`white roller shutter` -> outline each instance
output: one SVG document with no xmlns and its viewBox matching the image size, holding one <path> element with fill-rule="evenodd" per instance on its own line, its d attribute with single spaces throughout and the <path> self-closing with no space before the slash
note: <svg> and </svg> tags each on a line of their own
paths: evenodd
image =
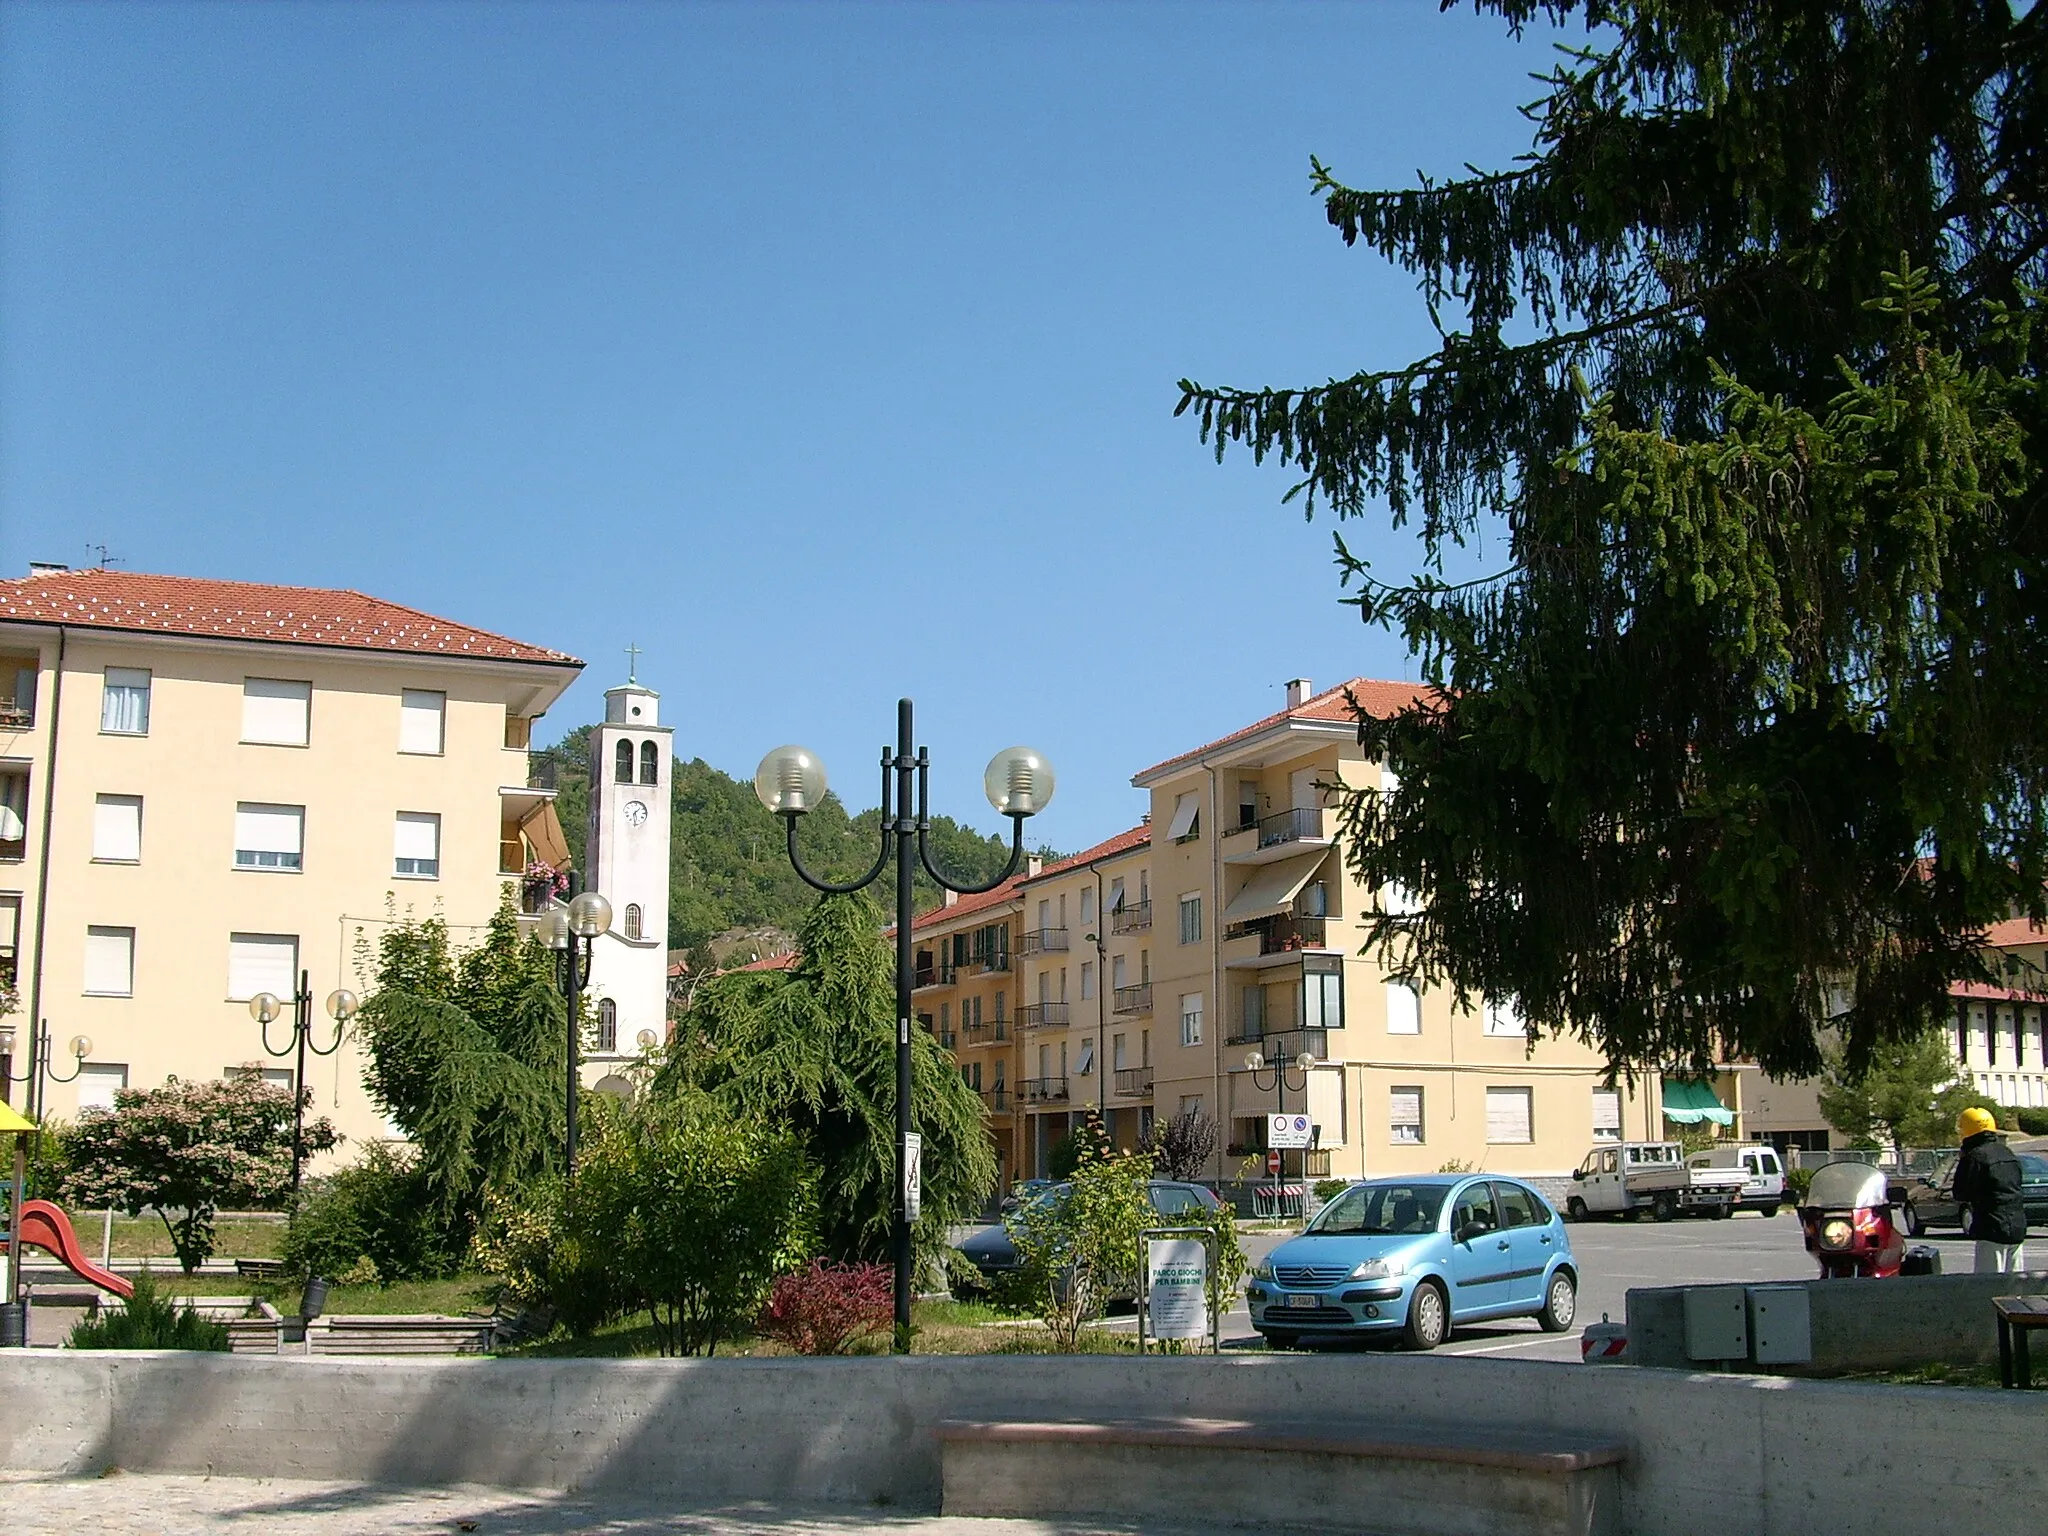
<svg viewBox="0 0 2048 1536">
<path fill-rule="evenodd" d="M 84 991 L 91 995 L 132 997 L 135 930 L 130 927 L 88 926 L 84 957 Z"/>
<path fill-rule="evenodd" d="M 98 795 L 95 802 L 92 858 L 104 861 L 137 862 L 140 856 L 142 797 L 126 795 Z"/>
<path fill-rule="evenodd" d="M 1621 1097 L 1618 1091 L 1595 1089 L 1592 1093 L 1592 1127 L 1595 1138 L 1618 1140 L 1621 1135 Z"/>
<path fill-rule="evenodd" d="M 233 1001 L 245 1001 L 264 991 L 281 998 L 291 997 L 297 991 L 298 957 L 296 936 L 238 933 L 230 935 L 228 996 Z"/>
<path fill-rule="evenodd" d="M 395 869 L 398 874 L 422 877 L 438 876 L 440 816 L 433 813 L 399 812 L 396 819 L 394 844 Z"/>
<path fill-rule="evenodd" d="M 1401 983 L 1389 982 L 1385 987 L 1388 1034 L 1416 1035 L 1421 1032 L 1419 997 L 1413 988 Z"/>
<path fill-rule="evenodd" d="M 402 691 L 399 750 L 405 753 L 440 755 L 444 749 L 445 692 L 407 689 Z"/>
<path fill-rule="evenodd" d="M 236 808 L 235 827 L 236 864 L 243 867 L 297 870 L 302 867 L 304 807 L 241 802 Z"/>
<path fill-rule="evenodd" d="M 303 746 L 309 742 L 310 701 L 311 686 L 309 682 L 256 678 L 245 678 L 242 740 L 251 743 Z"/>
<path fill-rule="evenodd" d="M 1488 1142 L 1495 1144 L 1525 1144 L 1533 1141 L 1531 1090 L 1525 1087 L 1488 1088 L 1486 1092 Z"/>
</svg>

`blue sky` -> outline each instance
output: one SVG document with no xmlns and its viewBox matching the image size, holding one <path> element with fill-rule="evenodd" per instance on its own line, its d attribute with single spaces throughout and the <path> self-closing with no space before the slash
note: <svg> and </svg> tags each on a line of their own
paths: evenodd
<svg viewBox="0 0 2048 1536">
<path fill-rule="evenodd" d="M 636 642 L 682 753 L 746 775 L 764 750 L 792 738 L 818 749 L 854 806 L 872 803 L 873 761 L 907 692 L 934 757 L 935 809 L 990 827 L 980 768 L 1014 740 L 1045 749 L 1062 778 L 1038 835 L 1072 849 L 1129 824 L 1143 807 L 1130 773 L 1278 707 L 1284 679 L 1414 675 L 1399 645 L 1339 605 L 1327 524 L 1280 505 L 1285 469 L 1215 462 L 1174 408 L 1177 381 L 1296 385 L 1420 354 L 1431 336 L 1409 279 L 1337 239 L 1307 191 L 1311 152 L 1359 186 L 1503 163 L 1529 146 L 1517 107 L 1552 60 L 1546 42 L 1509 40 L 1498 20 L 1401 0 L 1345 5 L 35 5 L 0 7 L 0 575 L 104 545 L 133 569 L 356 588 L 578 654 L 591 664 L 543 734 L 593 718 Z M 1413 556 L 1382 524 L 1354 524 L 1346 538 L 1404 572 Z"/>
</svg>

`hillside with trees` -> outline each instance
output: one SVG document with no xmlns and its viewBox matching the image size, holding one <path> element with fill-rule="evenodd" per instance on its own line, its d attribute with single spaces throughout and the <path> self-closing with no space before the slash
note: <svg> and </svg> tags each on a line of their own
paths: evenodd
<svg viewBox="0 0 2048 1536">
<path fill-rule="evenodd" d="M 673 822 L 668 946 L 701 952 L 715 935 L 737 928 L 772 927 L 794 934 L 818 898 L 789 865 L 782 824 L 758 803 L 750 783 L 695 759 L 675 762 L 672 777 Z M 879 813 L 874 806 L 851 816 L 835 792 L 804 819 L 802 845 L 807 865 L 823 877 L 844 880 L 860 875 L 872 862 L 878 845 Z M 979 883 L 998 874 L 1009 857 L 1006 837 L 982 834 L 945 816 L 934 816 L 929 838 L 939 867 L 968 883 Z M 575 860 L 581 867 L 587 839 L 589 726 L 582 725 L 547 750 L 557 764 L 557 810 Z M 920 870 L 917 883 L 919 910 L 938 903 L 941 894 Z"/>
</svg>

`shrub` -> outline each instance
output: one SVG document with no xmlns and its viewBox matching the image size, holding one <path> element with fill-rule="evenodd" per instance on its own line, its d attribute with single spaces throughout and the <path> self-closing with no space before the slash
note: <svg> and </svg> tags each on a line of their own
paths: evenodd
<svg viewBox="0 0 2048 1536">
<path fill-rule="evenodd" d="M 1070 1353 L 1078 1347 L 1083 1325 L 1098 1315 L 1117 1288 L 1133 1284 L 1143 1229 L 1159 1222 L 1147 1194 L 1152 1165 L 1150 1157 L 1110 1155 L 1084 1157 L 1065 1187 L 1045 1198 L 1024 1203 L 1004 1223 L 1023 1261 L 1022 1286 L 1030 1308 L 1046 1325 L 1056 1350 Z"/>
<path fill-rule="evenodd" d="M 228 1330 L 218 1324 L 201 1318 L 188 1303 L 183 1309 L 176 1307 L 170 1297 L 158 1293 L 154 1276 L 146 1268 L 136 1279 L 134 1289 L 122 1308 L 96 1320 L 85 1320 L 75 1325 L 68 1339 L 72 1349 L 167 1349 L 222 1352 L 230 1349 Z"/>
<path fill-rule="evenodd" d="M 2030 1108 L 2022 1107 L 2010 1111 L 2020 1131 L 2029 1136 L 2037 1136 L 2048 1135 L 2048 1108 Z"/>
<path fill-rule="evenodd" d="M 1317 1180 L 1313 1187 L 1314 1195 L 1318 1201 L 1326 1203 L 1334 1199 L 1349 1186 L 1349 1181 L 1336 1178 Z"/>
<path fill-rule="evenodd" d="M 1814 1170 L 1810 1168 L 1789 1168 L 1786 1173 L 1786 1190 L 1793 1204 L 1799 1205 L 1804 1203 L 1814 1178 Z"/>
<path fill-rule="evenodd" d="M 775 1278 L 769 1303 L 756 1326 L 759 1333 L 805 1355 L 845 1354 L 855 1345 L 890 1330 L 893 1323 L 893 1271 L 882 1264 L 831 1265 L 815 1258 L 807 1268 Z"/>
<path fill-rule="evenodd" d="M 283 1249 L 284 1262 L 296 1273 L 337 1277 L 368 1261 L 382 1281 L 443 1278 L 457 1271 L 467 1245 L 467 1233 L 451 1230 L 427 1175 L 415 1156 L 385 1143 L 369 1143 L 358 1163 L 307 1185 L 289 1223 Z"/>
<path fill-rule="evenodd" d="M 1139 1151 L 1152 1155 L 1156 1177 L 1186 1182 L 1200 1178 L 1215 1150 L 1217 1136 L 1215 1123 L 1201 1111 L 1190 1109 L 1164 1122 L 1155 1121 L 1139 1145 Z"/>
</svg>

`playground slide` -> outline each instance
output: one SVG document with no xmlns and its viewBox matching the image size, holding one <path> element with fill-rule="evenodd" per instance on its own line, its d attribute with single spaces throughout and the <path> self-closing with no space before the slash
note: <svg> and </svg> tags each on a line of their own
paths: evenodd
<svg viewBox="0 0 2048 1536">
<path fill-rule="evenodd" d="M 133 1286 L 130 1281 L 95 1265 L 84 1256 L 72 1225 L 61 1209 L 48 1201 L 33 1199 L 22 1202 L 19 1213 L 19 1244 L 44 1248 L 77 1275 L 102 1289 L 124 1298 L 132 1294 Z"/>
</svg>

